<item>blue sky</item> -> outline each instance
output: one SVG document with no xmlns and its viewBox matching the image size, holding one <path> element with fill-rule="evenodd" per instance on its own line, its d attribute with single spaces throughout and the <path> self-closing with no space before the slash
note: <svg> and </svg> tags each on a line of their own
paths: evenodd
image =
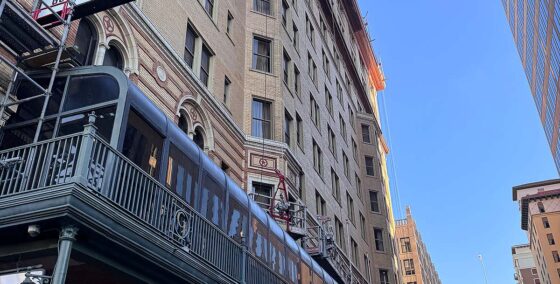
<svg viewBox="0 0 560 284">
<path fill-rule="evenodd" d="M 490 284 L 514 283 L 510 247 L 515 244 L 527 242 L 525 234 L 520 228 L 520 218 L 517 206 L 511 199 L 511 186 L 558 177 L 556 171 L 505 16 L 500 0 L 477 0 L 461 1 L 439 0 L 406 1 L 402 0 L 359 0 L 360 7 L 367 18 L 375 50 L 383 64 L 387 82 L 386 91 L 382 94 L 389 119 L 392 155 L 396 166 L 401 205 L 411 205 L 413 214 L 443 282 L 454 284 L 469 284 L 484 283 L 481 267 L 476 257 L 480 252 L 484 255 Z M 394 174 L 391 185 L 395 189 Z M 385 120 L 385 135 L 388 133 Z"/>
</svg>

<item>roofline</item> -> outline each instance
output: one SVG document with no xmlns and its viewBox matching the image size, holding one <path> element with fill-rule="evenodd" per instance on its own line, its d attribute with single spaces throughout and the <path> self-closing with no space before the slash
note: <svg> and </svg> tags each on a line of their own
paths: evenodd
<svg viewBox="0 0 560 284">
<path fill-rule="evenodd" d="M 524 184 L 512 187 L 512 193 L 513 201 L 517 201 L 517 191 L 520 190 L 537 187 L 550 185 L 555 184 L 560 184 L 560 179 L 550 179 L 548 180 L 541 181 L 530 183 Z"/>
</svg>

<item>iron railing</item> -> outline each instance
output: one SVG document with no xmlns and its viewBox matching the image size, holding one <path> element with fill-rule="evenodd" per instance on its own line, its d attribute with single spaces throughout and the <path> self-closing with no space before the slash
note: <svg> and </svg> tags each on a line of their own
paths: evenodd
<svg viewBox="0 0 560 284">
<path fill-rule="evenodd" d="M 58 185 L 78 183 L 115 205 L 129 215 L 145 224 L 162 237 L 173 243 L 180 249 L 195 256 L 238 282 L 257 283 L 283 283 L 281 277 L 269 268 L 266 264 L 259 261 L 249 254 L 245 248 L 230 238 L 221 230 L 193 209 L 185 202 L 119 152 L 97 136 L 93 125 L 94 119 L 84 128 L 84 132 L 6 150 L 0 151 L 0 198 L 35 190 L 43 190 Z"/>
<path fill-rule="evenodd" d="M 306 226 L 307 222 L 306 220 L 307 212 L 306 207 L 303 203 L 299 202 L 286 202 L 288 212 L 289 220 L 284 220 L 278 217 L 282 213 L 280 206 L 273 208 L 271 213 L 271 203 L 274 201 L 276 205 L 283 204 L 284 201 L 280 198 L 274 198 L 270 196 L 256 193 L 253 192 L 248 195 L 266 212 L 274 218 L 277 223 L 289 232 L 298 234 L 305 235 L 307 231 Z"/>
</svg>

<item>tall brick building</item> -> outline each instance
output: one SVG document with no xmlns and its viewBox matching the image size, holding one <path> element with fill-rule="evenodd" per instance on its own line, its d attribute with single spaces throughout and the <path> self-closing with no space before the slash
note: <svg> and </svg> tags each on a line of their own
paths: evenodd
<svg viewBox="0 0 560 284">
<path fill-rule="evenodd" d="M 399 260 L 401 261 L 402 275 L 402 282 L 406 284 L 441 284 L 441 281 L 434 265 L 431 260 L 429 253 L 422 239 L 412 215 L 409 206 L 406 209 L 406 219 L 398 220 L 396 222 L 396 236 L 399 246 Z"/>
<path fill-rule="evenodd" d="M 301 217 L 307 223 L 302 232 L 292 227 L 292 233 L 311 255 L 344 280 L 384 284 L 400 282 L 399 264 L 395 247 L 395 231 L 386 161 L 389 150 L 381 130 L 377 100 L 378 92 L 385 88 L 384 76 L 373 49 L 356 0 L 325 1 L 321 0 L 246 0 L 243 6 L 232 0 L 153 1 L 139 0 L 132 3 L 89 16 L 73 23 L 69 46 L 73 46 L 78 54 L 79 65 L 109 65 L 119 68 L 171 119 L 175 122 L 237 183 L 266 209 L 280 196 L 278 171 L 285 176 L 291 207 L 305 208 Z M 327 250 L 318 250 L 320 231 L 333 235 L 334 245 Z M 35 2 L 31 0 L 19 0 L 20 4 L 30 12 Z M 7 86 L 8 73 L 4 74 L 0 91 Z M 0 47 L 1 53 L 10 56 L 10 52 Z"/>
</svg>

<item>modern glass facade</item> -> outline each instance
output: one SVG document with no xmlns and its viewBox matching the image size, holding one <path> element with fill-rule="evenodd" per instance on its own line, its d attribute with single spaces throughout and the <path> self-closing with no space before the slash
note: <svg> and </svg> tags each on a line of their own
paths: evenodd
<svg viewBox="0 0 560 284">
<path fill-rule="evenodd" d="M 560 171 L 560 137 L 559 133 L 560 107 L 558 96 L 558 82 L 560 67 L 560 0 L 502 0 L 506 14 L 531 90 L 548 141 L 558 170 Z"/>
</svg>

